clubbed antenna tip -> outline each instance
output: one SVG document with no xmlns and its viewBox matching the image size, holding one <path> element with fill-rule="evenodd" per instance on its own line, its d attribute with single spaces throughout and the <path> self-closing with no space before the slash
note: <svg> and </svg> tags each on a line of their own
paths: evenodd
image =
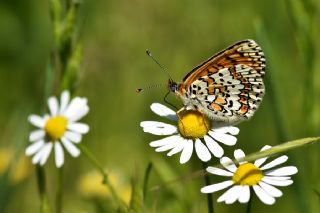
<svg viewBox="0 0 320 213">
<path fill-rule="evenodd" d="M 151 52 L 150 52 L 147 48 L 146 53 L 148 56 L 152 56 Z"/>
<path fill-rule="evenodd" d="M 137 89 L 136 90 L 137 93 L 140 93 L 145 89 L 139 88 Z"/>
</svg>

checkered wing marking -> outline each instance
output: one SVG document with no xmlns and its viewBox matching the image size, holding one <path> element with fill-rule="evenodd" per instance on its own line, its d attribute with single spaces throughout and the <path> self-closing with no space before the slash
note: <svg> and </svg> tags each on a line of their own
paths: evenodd
<svg viewBox="0 0 320 213">
<path fill-rule="evenodd" d="M 245 65 L 235 65 L 233 68 L 225 68 L 216 73 L 211 74 L 207 77 L 202 77 L 191 84 L 189 92 L 191 93 L 190 98 L 197 99 L 198 103 L 200 103 L 202 107 L 208 109 L 217 116 L 225 117 L 240 116 L 248 118 L 252 116 L 262 100 L 265 90 L 260 74 L 255 70 Z M 238 78 L 234 78 L 234 72 L 237 72 Z M 223 72 L 223 75 L 219 74 Z"/>
<path fill-rule="evenodd" d="M 251 40 L 245 40 L 237 43 L 214 56 L 196 68 L 185 77 L 183 86 L 190 97 L 197 101 L 202 107 L 207 109 L 212 112 L 215 116 L 224 117 L 238 116 L 248 118 L 252 116 L 258 107 L 263 97 L 265 90 L 262 78 L 265 72 L 265 59 L 262 51 L 255 41 Z"/>
</svg>

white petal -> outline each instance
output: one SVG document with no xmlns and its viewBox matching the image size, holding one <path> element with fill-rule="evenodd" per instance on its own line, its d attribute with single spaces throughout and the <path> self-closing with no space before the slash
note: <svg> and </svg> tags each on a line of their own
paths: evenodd
<svg viewBox="0 0 320 213">
<path fill-rule="evenodd" d="M 199 158 L 201 160 L 205 162 L 209 161 L 211 159 L 211 155 L 207 147 L 202 143 L 200 139 L 196 139 L 195 144 L 195 148 L 197 155 Z"/>
<path fill-rule="evenodd" d="M 162 139 L 150 142 L 149 146 L 150 145 L 152 147 L 158 147 L 162 146 L 176 142 L 182 143 L 186 140 L 184 139 L 178 135 L 171 135 L 173 136 L 166 137 Z"/>
<path fill-rule="evenodd" d="M 237 140 L 238 139 L 234 136 L 226 134 L 213 131 L 210 131 L 208 132 L 210 136 L 211 136 L 216 140 L 226 145 L 231 146 L 236 144 Z"/>
<path fill-rule="evenodd" d="M 240 203 L 248 203 L 250 199 L 250 191 L 249 186 L 245 185 L 243 185 L 241 190 L 240 195 L 238 199 Z"/>
<path fill-rule="evenodd" d="M 77 143 L 79 143 L 81 141 L 82 137 L 82 135 L 78 133 L 69 131 L 66 131 L 63 137 L 64 137 L 72 142 Z"/>
<path fill-rule="evenodd" d="M 25 154 L 28 156 L 30 156 L 34 154 L 40 150 L 43 146 L 44 145 L 44 141 L 42 140 L 35 142 L 30 145 L 26 148 Z"/>
<path fill-rule="evenodd" d="M 284 155 L 282 156 L 281 156 L 268 163 L 260 168 L 261 170 L 265 170 L 276 166 L 281 164 L 287 161 L 288 160 L 288 156 Z"/>
<path fill-rule="evenodd" d="M 69 123 L 67 127 L 67 129 L 77 133 L 86 134 L 89 130 L 89 126 L 87 124 L 81 123 L 79 123 L 75 122 L 77 123 L 71 122 L 73 123 Z"/>
<path fill-rule="evenodd" d="M 181 154 L 180 159 L 180 163 L 183 164 L 187 162 L 188 162 L 192 155 L 193 149 L 193 142 L 192 140 L 188 140 L 184 142 L 186 143 Z"/>
<path fill-rule="evenodd" d="M 65 112 L 64 115 L 68 117 L 70 115 L 74 114 L 74 112 L 78 110 L 80 108 L 87 105 L 87 99 L 85 98 L 76 97 L 72 99 L 70 103 L 67 107 Z"/>
<path fill-rule="evenodd" d="M 89 107 L 86 105 L 80 108 L 76 111 L 75 112 L 72 116 L 70 116 L 69 120 L 72 121 L 77 121 L 79 120 L 86 115 L 89 111 Z"/>
<path fill-rule="evenodd" d="M 68 105 L 70 99 L 70 95 L 69 91 L 66 90 L 62 92 L 60 100 L 60 114 L 64 114 L 65 111 Z"/>
<path fill-rule="evenodd" d="M 278 186 L 287 186 L 292 184 L 294 182 L 291 179 L 287 180 L 277 180 L 267 177 L 269 176 L 264 176 L 262 179 L 262 181 L 271 185 Z"/>
<path fill-rule="evenodd" d="M 29 141 L 33 142 L 36 141 L 40 140 L 40 139 L 44 138 L 45 134 L 45 131 L 41 129 L 39 130 L 35 130 L 30 133 L 29 137 Z"/>
<path fill-rule="evenodd" d="M 44 165 L 46 162 L 51 152 L 53 145 L 50 141 L 49 143 L 46 143 L 42 149 L 42 155 L 40 161 L 40 165 Z"/>
<path fill-rule="evenodd" d="M 157 152 L 161 152 L 173 149 L 174 148 L 177 146 L 177 142 L 174 142 L 167 144 L 163 146 L 161 146 L 154 150 Z"/>
<path fill-rule="evenodd" d="M 229 126 L 227 127 L 223 127 L 215 129 L 213 130 L 220 133 L 230 133 L 232 135 L 237 135 L 239 132 L 240 131 L 239 128 L 233 126 Z"/>
<path fill-rule="evenodd" d="M 43 118 L 37 115 L 30 115 L 28 118 L 29 122 L 35 126 L 40 128 L 44 128 L 45 124 L 45 121 L 47 121 Z"/>
<path fill-rule="evenodd" d="M 177 153 L 182 151 L 184 147 L 184 144 L 182 143 L 178 143 L 177 142 L 176 147 L 174 147 L 171 151 L 167 153 L 167 156 L 171 156 Z"/>
<path fill-rule="evenodd" d="M 280 181 L 286 180 L 290 180 L 291 178 L 292 177 L 282 176 L 264 176 L 268 178 L 268 179 Z"/>
<path fill-rule="evenodd" d="M 266 145 L 262 147 L 260 151 L 263 151 L 271 148 L 273 146 L 267 145 Z"/>
<path fill-rule="evenodd" d="M 209 136 L 205 135 L 204 138 L 205 141 L 208 148 L 214 156 L 219 158 L 223 156 L 224 152 L 224 151 L 220 145 Z"/>
<path fill-rule="evenodd" d="M 87 105 L 87 99 L 85 98 L 75 97 L 77 98 L 72 99 L 71 103 L 69 105 L 65 111 L 64 115 L 71 121 L 76 121 L 80 119 L 88 113 L 89 109 L 89 108 Z"/>
<path fill-rule="evenodd" d="M 239 197 L 241 190 L 242 187 L 240 185 L 236 185 L 234 186 L 229 189 L 217 199 L 217 202 L 221 202 L 225 201 L 226 204 L 231 204 L 235 202 Z"/>
<path fill-rule="evenodd" d="M 78 157 L 80 154 L 80 152 L 78 148 L 72 143 L 68 140 L 66 138 L 62 137 L 61 140 L 62 143 L 66 149 L 70 154 L 70 155 L 74 157 Z"/>
<path fill-rule="evenodd" d="M 285 167 L 284 167 L 276 169 L 266 172 L 266 175 L 271 176 L 287 176 L 295 174 L 299 171 L 298 170 L 295 166 L 287 166 Z"/>
<path fill-rule="evenodd" d="M 255 166 L 259 168 L 268 158 L 269 157 L 265 157 L 263 158 L 257 159 L 254 163 Z"/>
<path fill-rule="evenodd" d="M 160 116 L 165 117 L 169 119 L 174 121 L 178 121 L 178 119 L 176 113 L 172 110 L 166 106 L 159 103 L 152 103 L 150 107 L 152 111 L 156 114 Z"/>
<path fill-rule="evenodd" d="M 245 157 L 245 153 L 242 151 L 244 150 L 238 149 L 234 151 L 234 156 L 237 161 L 241 164 L 247 162 L 245 161 L 240 161 L 241 159 Z"/>
<path fill-rule="evenodd" d="M 52 116 L 56 116 L 58 113 L 58 101 L 56 97 L 52 96 L 53 97 L 49 97 L 48 101 L 48 105 L 50 112 Z"/>
<path fill-rule="evenodd" d="M 262 188 L 270 195 L 273 197 L 281 197 L 283 193 L 278 189 L 273 186 L 266 183 L 262 181 L 260 181 L 259 184 L 261 187 Z"/>
<path fill-rule="evenodd" d="M 233 185 L 233 181 L 232 180 L 229 180 L 222 182 L 206 186 L 202 188 L 201 187 L 201 192 L 204 193 L 213 193 L 219 191 L 228 187 L 232 185 Z"/>
<path fill-rule="evenodd" d="M 43 118 L 45 121 L 46 122 L 51 116 L 49 114 L 45 114 L 43 117 Z"/>
<path fill-rule="evenodd" d="M 220 163 L 228 170 L 234 173 L 237 169 L 236 165 L 234 163 L 230 158 L 226 157 L 222 157 L 220 160 Z"/>
<path fill-rule="evenodd" d="M 219 168 L 213 167 L 209 167 L 205 170 L 208 172 L 212 174 L 218 175 L 221 176 L 229 176 L 229 177 L 233 176 L 233 173 Z"/>
<path fill-rule="evenodd" d="M 269 157 L 265 157 L 263 158 L 257 159 L 254 163 L 255 166 L 260 167 L 268 158 Z M 262 151 L 266 150 L 272 147 L 268 145 L 266 145 L 260 150 Z"/>
<path fill-rule="evenodd" d="M 268 205 L 271 205 L 275 203 L 275 198 L 266 193 L 260 186 L 256 185 L 254 185 L 253 188 L 256 194 L 262 202 Z"/>
<path fill-rule="evenodd" d="M 54 148 L 55 152 L 55 161 L 57 168 L 59 168 L 63 165 L 64 161 L 64 154 L 63 149 L 60 143 L 59 142 L 55 142 Z"/>
<path fill-rule="evenodd" d="M 146 132 L 156 135 L 170 135 L 176 133 L 177 133 L 177 127 L 170 124 L 162 123 L 163 122 L 149 121 L 144 121 L 140 123 L 140 126 L 143 127 L 143 131 Z"/>
<path fill-rule="evenodd" d="M 40 161 L 42 157 L 44 152 L 43 151 L 45 147 L 45 145 L 44 145 L 39 149 L 41 150 L 38 150 L 36 154 L 33 156 L 32 161 L 33 164 L 38 164 Z"/>
</svg>

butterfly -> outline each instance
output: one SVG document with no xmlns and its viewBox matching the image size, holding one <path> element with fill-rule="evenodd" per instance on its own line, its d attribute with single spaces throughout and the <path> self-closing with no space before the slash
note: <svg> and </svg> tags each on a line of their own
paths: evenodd
<svg viewBox="0 0 320 213">
<path fill-rule="evenodd" d="M 182 100 L 185 109 L 191 109 L 198 110 L 204 114 L 213 121 L 219 124 L 226 125 L 236 124 L 253 116 L 260 104 L 265 93 L 265 87 L 263 81 L 263 77 L 265 73 L 266 61 L 264 54 L 260 46 L 253 40 L 244 40 L 238 42 L 216 54 L 189 72 L 183 79 L 182 83 L 177 83 L 170 79 L 168 85 L 169 90 L 174 93 Z"/>
</svg>

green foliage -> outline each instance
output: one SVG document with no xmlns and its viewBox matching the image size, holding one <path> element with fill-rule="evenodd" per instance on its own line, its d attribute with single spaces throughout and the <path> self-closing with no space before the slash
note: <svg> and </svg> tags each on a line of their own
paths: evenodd
<svg viewBox="0 0 320 213">
<path fill-rule="evenodd" d="M 188 71 L 213 54 L 236 41 L 249 38 L 256 39 L 266 53 L 267 62 L 266 81 L 266 94 L 260 108 L 250 121 L 239 124 L 240 132 L 237 145 L 233 148 L 225 148 L 226 155 L 231 156 L 234 148 L 241 148 L 247 153 L 254 152 L 266 144 L 273 145 L 299 138 L 304 139 L 277 146 L 261 155 L 267 155 L 290 150 L 290 164 L 298 166 L 299 172 L 294 178 L 295 185 L 284 190 L 284 195 L 272 206 L 266 206 L 253 201 L 251 212 L 318 212 L 320 208 L 319 201 L 319 143 L 302 148 L 299 146 L 317 140 L 320 134 L 320 74 L 319 5 L 316 0 L 256 1 L 252 0 L 242 1 L 201 0 L 197 1 L 142 1 L 61 1 L 57 0 L 43 1 L 21 1 L 1 1 L 0 6 L 0 109 L 0 127 L 2 131 L 0 138 L 0 147 L 13 146 L 22 154 L 27 143 L 27 115 L 41 111 L 46 97 L 67 88 L 89 98 L 90 112 L 84 121 L 90 125 L 90 133 L 84 137 L 83 143 L 94 153 L 93 157 L 100 160 L 100 172 L 107 178 L 103 168 L 116 168 L 122 171 L 129 181 L 133 170 L 142 171 L 149 162 L 153 162 L 152 168 L 142 181 L 143 172 L 134 175 L 131 182 L 133 191 L 128 208 L 121 200 L 118 188 L 114 188 L 114 197 L 99 200 L 99 204 L 112 203 L 108 208 L 94 208 L 96 199 L 87 199 L 78 193 L 78 180 L 91 169 L 82 154 L 77 160 L 66 157 L 63 182 L 63 212 L 107 212 L 111 210 L 141 212 L 207 212 L 206 197 L 198 191 L 204 184 L 200 165 L 195 158 L 187 165 L 179 165 L 177 155 L 170 158 L 151 149 L 147 144 L 158 137 L 144 134 L 139 126 L 140 121 L 158 119 L 148 108 L 152 102 L 163 102 L 165 88 L 151 90 L 137 95 L 135 89 L 142 86 L 167 82 L 167 78 L 145 54 L 145 49 L 150 49 L 176 80 L 181 80 Z M 0 183 L 1 203 L 7 203 L 0 208 L 5 212 L 37 212 L 40 205 L 35 175 L 31 175 L 22 183 L 12 186 L 6 181 Z M 46 175 L 48 195 L 44 195 L 43 209 L 45 213 L 51 207 L 46 200 L 54 198 L 55 185 L 54 176 Z M 245 211 L 245 207 L 239 204 L 230 206 L 214 203 L 217 212 Z M 45 171 L 55 174 L 52 156 Z M 171 95 L 170 101 L 181 107 L 180 101 Z M 252 160 L 262 156 L 255 153 L 246 160 Z M 214 165 L 218 162 L 213 160 L 209 165 Z M 11 119 L 18 114 L 20 119 Z M 212 177 L 211 182 L 219 181 Z"/>
</svg>

